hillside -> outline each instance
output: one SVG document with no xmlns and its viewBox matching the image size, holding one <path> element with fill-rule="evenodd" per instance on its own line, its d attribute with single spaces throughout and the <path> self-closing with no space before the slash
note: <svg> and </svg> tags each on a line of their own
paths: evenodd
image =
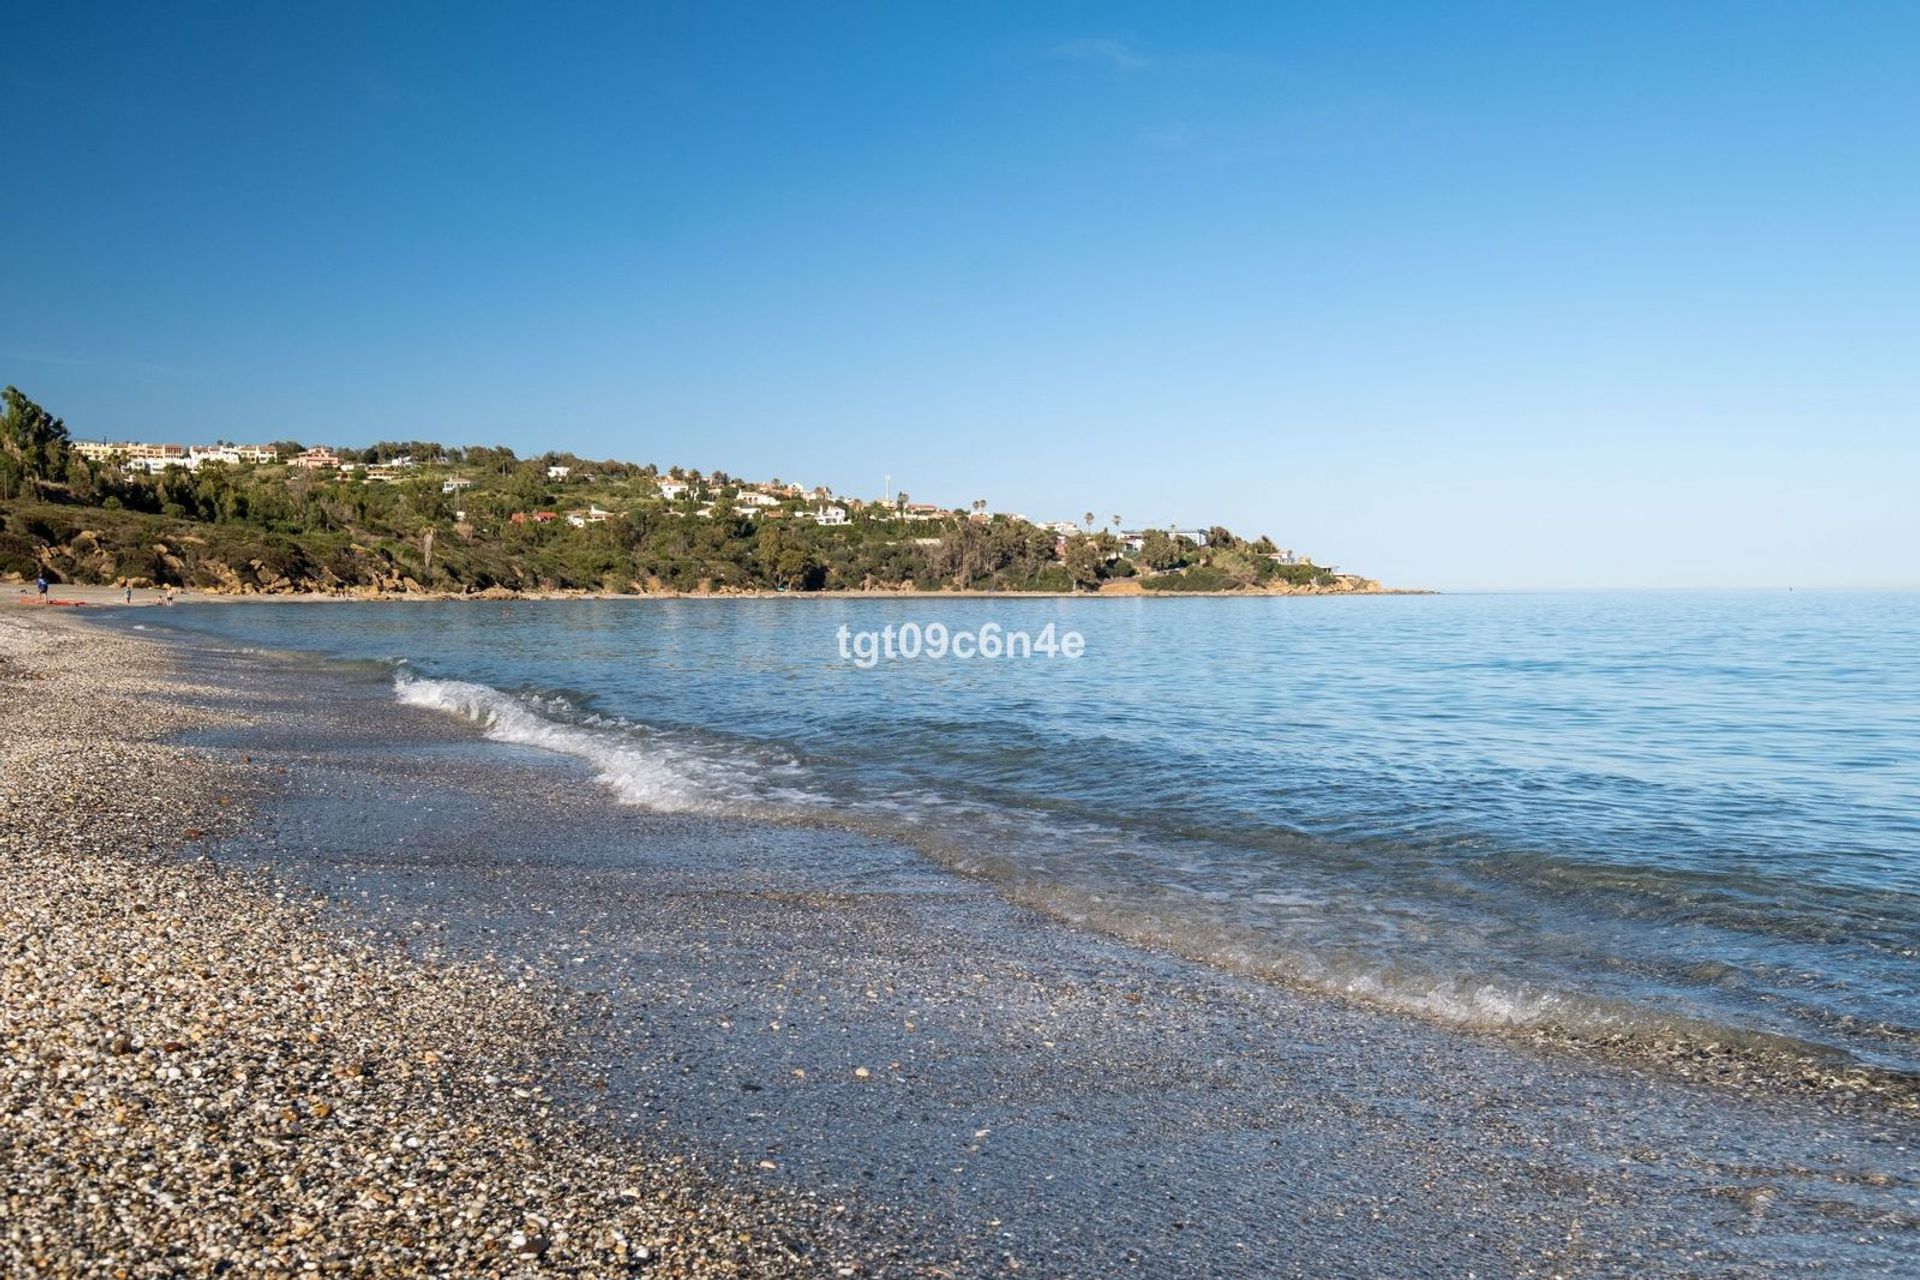
<svg viewBox="0 0 1920 1280">
<path fill-rule="evenodd" d="M 1016 516 L 928 507 L 905 499 L 867 503 L 783 484 L 552 453 L 525 460 L 502 448 L 447 449 L 434 442 L 394 442 L 334 454 L 288 442 L 241 453 L 274 461 L 234 461 L 235 450 L 208 450 L 206 456 L 131 461 L 119 452 L 88 458 L 56 419 L 9 387 L 0 432 L 0 577 L 90 583 L 168 584 L 240 593 L 328 592 L 353 594 L 590 591 L 617 593 L 864 590 L 1088 591 L 1125 578 L 1155 591 L 1376 591 L 1377 584 L 1287 560 L 1266 538 L 1246 540 L 1218 527 L 1188 536 L 1044 528 Z"/>
</svg>

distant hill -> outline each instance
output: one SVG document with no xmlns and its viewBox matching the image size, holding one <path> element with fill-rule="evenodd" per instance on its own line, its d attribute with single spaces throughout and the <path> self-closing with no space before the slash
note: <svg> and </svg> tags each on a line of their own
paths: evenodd
<svg viewBox="0 0 1920 1280">
<path fill-rule="evenodd" d="M 134 458 L 127 451 L 72 441 L 63 424 L 10 386 L 0 424 L 0 576 L 91 583 L 169 584 L 240 593 L 333 592 L 350 594 L 593 591 L 617 593 L 863 590 L 1091 591 L 1127 579 L 1150 591 L 1377 591 L 1378 584 L 1288 560 L 1267 539 L 1244 540 L 1219 527 L 1185 537 L 1154 529 L 1123 538 L 1114 532 L 1041 527 L 1021 518 L 893 501 L 866 502 L 782 484 L 554 454 L 523 460 L 502 447 L 445 448 L 434 442 L 383 443 L 364 450 L 307 450 L 295 443 Z"/>
</svg>

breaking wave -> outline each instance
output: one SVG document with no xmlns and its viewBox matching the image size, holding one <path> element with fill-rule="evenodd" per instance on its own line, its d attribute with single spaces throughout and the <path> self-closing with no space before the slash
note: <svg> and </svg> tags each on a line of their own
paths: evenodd
<svg viewBox="0 0 1920 1280">
<path fill-rule="evenodd" d="M 566 705 L 562 699 L 510 694 L 484 684 L 457 680 L 419 678 L 403 671 L 394 680 L 399 702 L 463 718 L 481 727 L 487 739 L 574 757 L 590 766 L 597 781 L 609 788 L 621 802 L 667 813 L 745 814 L 755 806 L 748 779 L 737 763 L 698 756 L 660 740 L 642 729 L 596 716 L 593 724 L 572 724 L 543 713 L 540 706 L 553 710 Z"/>
<path fill-rule="evenodd" d="M 1663 1044 L 1713 1041 L 1767 1057 L 1853 1059 L 1836 1045 L 1807 1040 L 1790 1029 L 1731 1024 L 1699 1008 L 1587 989 L 1578 980 L 1544 981 L 1423 963 L 1384 937 L 1362 945 L 1365 928 L 1348 884 L 1340 891 L 1296 862 L 1291 892 L 1253 895 L 1275 905 L 1252 920 L 1234 911 L 1248 896 L 1181 889 L 1165 879 L 1171 868 L 1140 857 L 1139 834 L 934 792 L 861 789 L 855 778 L 821 779 L 818 769 L 773 746 L 718 740 L 584 711 L 564 695 L 507 692 L 479 682 L 418 677 L 403 665 L 393 681 L 399 702 L 469 721 L 493 741 L 559 754 L 584 762 L 621 803 L 660 812 L 841 826 L 904 844 L 946 867 L 993 885 L 1009 899 L 1080 927 L 1175 952 L 1228 970 L 1437 1022 L 1484 1030 L 1547 1031 L 1577 1040 Z"/>
</svg>

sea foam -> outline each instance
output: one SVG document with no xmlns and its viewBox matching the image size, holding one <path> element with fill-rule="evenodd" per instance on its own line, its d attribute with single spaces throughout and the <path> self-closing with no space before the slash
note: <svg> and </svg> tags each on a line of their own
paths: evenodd
<svg viewBox="0 0 1920 1280">
<path fill-rule="evenodd" d="M 395 678 L 396 697 L 404 704 L 450 714 L 480 725 L 488 739 L 535 748 L 580 759 L 593 768 L 596 780 L 611 789 L 621 802 L 662 812 L 705 813 L 738 813 L 746 807 L 738 770 L 605 722 L 591 727 L 556 720 L 536 709 L 529 701 L 482 683 L 416 677 L 403 673 Z"/>
</svg>

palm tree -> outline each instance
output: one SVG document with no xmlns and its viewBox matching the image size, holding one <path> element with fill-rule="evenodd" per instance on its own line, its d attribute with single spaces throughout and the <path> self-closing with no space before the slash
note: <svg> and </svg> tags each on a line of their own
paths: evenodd
<svg viewBox="0 0 1920 1280">
<path fill-rule="evenodd" d="M 1116 513 L 1111 516 L 1112 526 L 1116 531 L 1120 529 L 1122 522 L 1122 518 L 1120 514 Z"/>
<path fill-rule="evenodd" d="M 1095 518 L 1093 512 L 1089 511 L 1084 513 L 1083 520 L 1084 525 L 1090 530 L 1094 522 Z"/>
</svg>

